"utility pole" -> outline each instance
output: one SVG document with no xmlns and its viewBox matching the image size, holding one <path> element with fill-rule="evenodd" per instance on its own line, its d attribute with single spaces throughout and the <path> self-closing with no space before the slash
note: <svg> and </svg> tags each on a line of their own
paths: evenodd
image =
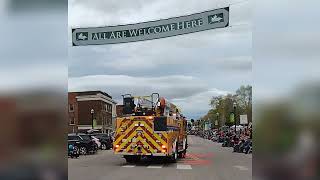
<svg viewBox="0 0 320 180">
<path fill-rule="evenodd" d="M 235 101 L 233 104 L 233 108 L 234 122 L 235 130 L 234 131 L 236 135 L 236 105 L 237 105 Z"/>
<path fill-rule="evenodd" d="M 93 118 L 94 113 L 94 109 L 91 109 L 90 114 L 91 112 L 91 119 L 92 129 L 94 129 Z"/>
</svg>

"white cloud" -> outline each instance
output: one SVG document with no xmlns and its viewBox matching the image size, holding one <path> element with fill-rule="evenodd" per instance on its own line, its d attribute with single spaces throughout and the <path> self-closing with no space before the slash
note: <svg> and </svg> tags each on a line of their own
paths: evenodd
<svg viewBox="0 0 320 180">
<path fill-rule="evenodd" d="M 89 0 L 91 1 L 83 0 L 73 0 L 69 2 L 69 16 L 70 26 L 74 27 L 83 26 L 98 26 L 126 24 L 162 19 L 196 13 L 203 11 L 210 10 L 227 6 L 233 2 L 239 2 L 236 0 L 230 0 L 224 1 L 218 0 L 214 1 L 210 0 L 204 0 L 200 1 L 196 0 L 191 0 L 187 1 L 181 0 L 134 0 L 136 1 L 128 0 Z M 233 6 L 235 14 L 230 15 L 234 15 L 235 23 L 244 22 L 249 23 L 250 11 L 248 11 L 248 1 L 240 4 L 236 4 Z"/>
<path fill-rule="evenodd" d="M 110 94 L 115 98 L 120 98 L 122 94 L 126 94 L 129 93 L 137 95 L 148 95 L 154 92 L 160 93 L 160 95 L 169 98 L 184 98 L 200 92 L 206 90 L 207 86 L 200 80 L 196 78 L 189 76 L 176 75 L 159 77 L 135 77 L 124 75 L 95 75 L 91 76 L 85 76 L 81 77 L 69 78 L 69 91 L 99 90 L 105 91 Z"/>
<path fill-rule="evenodd" d="M 154 92 L 158 92 L 163 97 L 164 97 L 181 108 L 184 114 L 191 118 L 196 118 L 206 113 L 209 109 L 209 101 L 212 96 L 223 95 L 227 94 L 229 92 L 213 88 L 209 88 L 199 79 L 189 76 L 175 76 L 153 77 L 134 77 L 123 75 L 97 75 L 93 76 L 87 76 L 75 78 L 69 78 L 69 91 L 101 90 L 106 92 L 111 95 L 115 100 L 121 104 L 121 95 L 124 94 L 129 93 L 133 95 L 149 95 Z"/>
<path fill-rule="evenodd" d="M 195 34 L 191 34 L 152 41 L 138 42 L 134 43 L 122 44 L 111 46 L 94 46 L 89 49 L 73 49 L 70 54 L 73 60 L 80 62 L 82 58 L 88 66 L 92 66 L 92 61 L 88 61 L 87 58 L 95 59 L 94 64 L 96 64 L 98 68 L 110 68 L 120 70 L 143 70 L 153 68 L 157 68 L 162 65 L 177 65 L 202 64 L 205 66 L 209 64 L 215 66 L 217 62 L 221 68 L 230 66 L 230 60 L 237 63 L 237 67 L 241 67 L 246 71 L 251 69 L 251 60 L 240 61 L 245 56 L 251 56 L 251 33 L 247 31 L 242 32 L 234 31 L 232 28 L 223 30 L 222 29 L 214 30 L 217 34 L 211 37 L 212 31 L 201 32 Z M 245 54 L 240 56 L 239 53 Z M 224 52 L 228 49 L 228 53 Z M 71 63 L 71 71 L 73 66 Z M 250 57 L 245 58 L 250 60 Z M 222 66 L 224 62 L 226 65 Z M 245 69 L 242 67 L 248 67 Z"/>
<path fill-rule="evenodd" d="M 67 81 L 65 80 L 67 76 L 67 67 L 63 64 L 57 64 L 50 63 L 46 64 L 42 64 L 36 65 L 32 64 L 23 66 L 19 65 L 9 68 L 0 68 L 0 80 L 1 84 L 0 88 L 0 92 L 11 93 L 14 91 L 21 91 L 31 89 L 39 89 L 44 88 L 48 89 L 53 88 L 61 90 L 66 91 L 62 88 L 67 85 Z M 50 71 L 47 70 L 50 69 Z"/>
<path fill-rule="evenodd" d="M 301 1 L 277 0 L 270 0 L 268 1 L 260 1 L 256 4 L 254 14 L 254 20 L 255 28 L 253 29 L 254 39 L 253 45 L 254 49 L 254 56 L 253 71 L 255 84 L 254 89 L 255 101 L 272 101 L 281 97 L 286 97 L 302 83 L 312 82 L 319 79 L 320 53 L 319 55 L 320 38 L 319 34 L 320 24 L 314 21 L 319 18 L 318 8 L 320 1 L 316 0 Z"/>
<path fill-rule="evenodd" d="M 209 104 L 210 98 L 214 96 L 225 95 L 229 93 L 229 92 L 221 90 L 214 88 L 213 88 L 206 91 L 201 92 L 185 98 L 174 98 L 172 101 L 173 103 L 178 105 L 182 110 L 183 108 L 183 112 L 189 116 L 189 118 L 196 118 L 200 116 L 202 116 L 207 113 L 210 108 Z"/>
</svg>

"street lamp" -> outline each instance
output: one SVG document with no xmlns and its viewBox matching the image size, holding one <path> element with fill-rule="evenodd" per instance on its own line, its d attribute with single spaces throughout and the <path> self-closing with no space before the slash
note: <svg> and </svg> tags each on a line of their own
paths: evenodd
<svg viewBox="0 0 320 180">
<path fill-rule="evenodd" d="M 233 109 L 234 119 L 235 131 L 235 135 L 236 133 L 236 107 L 237 105 L 235 101 L 233 104 Z"/>
<path fill-rule="evenodd" d="M 94 129 L 93 121 L 94 109 L 91 109 L 90 113 L 91 111 L 91 117 L 92 125 L 92 129 Z"/>
</svg>

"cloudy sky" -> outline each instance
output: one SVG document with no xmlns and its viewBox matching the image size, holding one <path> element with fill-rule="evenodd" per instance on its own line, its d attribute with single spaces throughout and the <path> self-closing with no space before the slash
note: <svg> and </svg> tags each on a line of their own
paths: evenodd
<svg viewBox="0 0 320 180">
<path fill-rule="evenodd" d="M 294 0 L 271 0 L 267 1 L 263 0 L 258 0 L 255 4 L 253 12 L 254 16 L 253 21 L 254 26 L 253 31 L 253 69 L 254 99 L 258 102 L 273 101 L 279 98 L 287 98 L 298 88 L 305 88 L 313 84 L 319 84 L 320 80 L 320 53 L 319 49 L 320 45 L 320 23 L 315 23 L 315 20 L 320 18 L 317 8 L 320 4 L 320 0 L 308 0 L 304 1 Z"/>
<path fill-rule="evenodd" d="M 185 15 L 223 7 L 230 6 L 230 27 L 222 29 L 211 30 L 192 34 L 149 41 L 112 45 L 107 45 L 76 47 L 71 47 L 71 39 L 69 35 L 69 91 L 101 90 L 110 94 L 121 104 L 121 94 L 129 93 L 137 95 L 148 95 L 153 92 L 157 92 L 182 108 L 185 115 L 189 118 L 198 118 L 206 113 L 209 109 L 209 99 L 213 96 L 233 92 L 241 85 L 252 84 L 252 38 L 251 15 L 251 1 L 243 1 L 242 3 L 232 4 L 240 1 L 204 0 L 192 0 L 188 1 L 178 0 L 139 0 L 135 1 L 129 0 L 69 0 L 69 31 L 75 27 L 89 27 L 135 23 Z"/>
</svg>

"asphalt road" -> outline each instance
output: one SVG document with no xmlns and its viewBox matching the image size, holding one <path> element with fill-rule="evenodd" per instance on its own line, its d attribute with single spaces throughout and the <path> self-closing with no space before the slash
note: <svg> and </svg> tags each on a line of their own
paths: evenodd
<svg viewBox="0 0 320 180">
<path fill-rule="evenodd" d="M 113 155 L 112 150 L 100 151 L 94 155 L 81 156 L 77 159 L 69 159 L 68 164 L 69 180 L 150 180 L 148 179 L 157 180 L 234 180 L 248 180 L 252 179 L 252 154 L 232 153 L 232 148 L 226 148 L 217 143 L 194 136 L 189 136 L 188 139 L 189 146 L 186 158 L 178 160 L 178 163 L 172 163 L 153 161 L 143 161 L 136 164 L 127 164 L 121 156 Z"/>
</svg>

